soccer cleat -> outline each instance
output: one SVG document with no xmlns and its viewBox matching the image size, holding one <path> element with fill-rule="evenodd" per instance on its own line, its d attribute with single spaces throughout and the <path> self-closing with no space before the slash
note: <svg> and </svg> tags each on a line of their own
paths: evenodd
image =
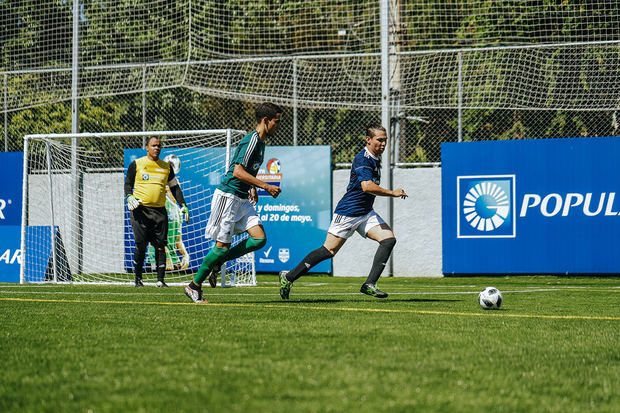
<svg viewBox="0 0 620 413">
<path fill-rule="evenodd" d="M 289 271 L 282 271 L 279 273 L 280 289 L 280 295 L 282 299 L 289 299 L 289 295 L 292 284 L 286 277 Z"/>
<path fill-rule="evenodd" d="M 364 283 L 361 288 L 360 291 L 361 293 L 379 298 L 385 298 L 389 295 L 388 294 L 380 290 L 373 284 Z"/>
<path fill-rule="evenodd" d="M 157 287 L 168 287 L 168 285 L 163 281 L 157 281 L 156 286 Z"/>
<path fill-rule="evenodd" d="M 202 297 L 202 290 L 195 290 L 191 287 L 189 285 L 185 286 L 185 295 L 191 300 L 196 303 L 205 303 L 208 301 L 203 300 Z"/>
<path fill-rule="evenodd" d="M 141 278 L 135 278 L 135 282 L 134 286 L 137 287 L 144 287 L 144 286 L 143 282 Z"/>
<path fill-rule="evenodd" d="M 210 272 L 207 278 L 209 284 L 212 288 L 216 288 L 218 275 L 219 275 L 219 271 L 218 268 L 213 268 Z"/>
</svg>

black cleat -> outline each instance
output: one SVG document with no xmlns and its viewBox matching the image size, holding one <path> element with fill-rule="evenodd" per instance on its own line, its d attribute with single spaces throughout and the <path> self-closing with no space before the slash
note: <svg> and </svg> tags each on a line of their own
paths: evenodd
<svg viewBox="0 0 620 413">
<path fill-rule="evenodd" d="M 135 278 L 135 285 L 133 286 L 138 287 L 144 287 L 144 286 L 143 282 L 141 278 Z"/>
<path fill-rule="evenodd" d="M 168 286 L 165 282 L 160 280 L 161 281 L 157 281 L 156 286 L 157 287 L 168 287 Z"/>
<path fill-rule="evenodd" d="M 388 294 L 378 289 L 375 285 L 371 284 L 364 283 L 361 288 L 360 292 L 367 295 L 373 296 L 377 298 L 385 298 L 389 295 Z"/>
<path fill-rule="evenodd" d="M 219 268 L 213 268 L 210 272 L 207 278 L 209 284 L 212 288 L 216 288 L 218 275 L 219 275 Z"/>
</svg>

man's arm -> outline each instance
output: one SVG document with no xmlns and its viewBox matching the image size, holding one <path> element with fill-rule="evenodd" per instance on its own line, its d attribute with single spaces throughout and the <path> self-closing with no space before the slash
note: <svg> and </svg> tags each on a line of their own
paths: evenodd
<svg viewBox="0 0 620 413">
<path fill-rule="evenodd" d="M 261 188 L 268 192 L 272 197 L 276 198 L 281 192 L 281 188 L 277 186 L 268 184 L 265 182 L 253 176 L 249 173 L 246 170 L 241 164 L 236 164 L 233 171 L 233 177 L 240 180 L 245 183 L 257 187 Z"/>
<path fill-rule="evenodd" d="M 168 182 L 169 187 L 172 194 L 177 203 L 182 206 L 185 205 L 186 201 L 185 202 L 184 197 L 180 186 L 177 179 L 175 178 L 174 178 Z"/>
<path fill-rule="evenodd" d="M 142 200 L 137 198 L 133 195 L 133 191 L 135 182 L 136 169 L 136 165 L 135 161 L 132 161 L 128 168 L 124 186 L 124 191 L 128 209 L 131 211 L 139 207 Z"/>
<path fill-rule="evenodd" d="M 136 165 L 135 161 L 132 161 L 128 167 L 127 172 L 127 173 L 124 185 L 124 189 L 125 197 L 126 197 L 133 194 L 133 190 L 135 182 L 136 169 Z"/>
<path fill-rule="evenodd" d="M 386 189 L 381 187 L 370 180 L 361 182 L 361 187 L 364 192 L 372 194 L 378 196 L 387 196 L 405 198 L 408 196 L 402 188 L 400 188 L 393 190 Z"/>
<path fill-rule="evenodd" d="M 189 210 L 184 199 L 182 191 L 177 179 L 176 177 L 168 182 L 169 188 L 170 186 L 170 191 L 177 202 L 181 207 L 181 213 L 183 214 L 183 218 L 186 223 L 189 223 Z"/>
</svg>

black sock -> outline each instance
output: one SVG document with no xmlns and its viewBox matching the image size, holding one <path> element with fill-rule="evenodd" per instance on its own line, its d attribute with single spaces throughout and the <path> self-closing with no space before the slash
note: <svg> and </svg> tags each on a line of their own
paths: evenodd
<svg viewBox="0 0 620 413">
<path fill-rule="evenodd" d="M 366 281 L 367 284 L 376 284 L 376 283 L 384 269 L 394 246 L 396 242 L 396 238 L 389 238 L 379 242 L 379 246 L 375 255 L 372 267 Z"/>
<path fill-rule="evenodd" d="M 312 251 L 292 270 L 286 275 L 287 280 L 291 282 L 296 280 L 308 272 L 310 268 L 325 260 L 333 257 L 333 254 L 327 249 L 323 245 L 317 249 Z"/>
<path fill-rule="evenodd" d="M 146 248 L 146 244 L 136 244 L 134 252 L 134 270 L 135 278 L 141 280 L 142 278 L 144 261 L 145 259 Z"/>
<path fill-rule="evenodd" d="M 161 248 L 156 248 L 155 251 L 155 257 L 157 269 L 157 277 L 158 281 L 162 281 L 163 282 L 165 277 L 166 263 L 166 257 L 165 248 L 163 247 Z"/>
<path fill-rule="evenodd" d="M 195 290 L 197 291 L 201 291 L 201 287 L 192 280 L 189 285 L 190 288 Z"/>
</svg>

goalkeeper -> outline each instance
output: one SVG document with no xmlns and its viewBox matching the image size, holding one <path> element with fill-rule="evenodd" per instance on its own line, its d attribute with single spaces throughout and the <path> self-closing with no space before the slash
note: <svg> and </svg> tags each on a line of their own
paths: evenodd
<svg viewBox="0 0 620 413">
<path fill-rule="evenodd" d="M 265 140 L 275 135 L 280 126 L 282 109 L 273 103 L 262 103 L 255 108 L 256 129 L 245 136 L 238 145 L 227 172 L 222 181 L 215 191 L 211 203 L 211 212 L 206 230 L 207 236 L 215 241 L 215 246 L 206 255 L 194 279 L 185 289 L 185 294 L 195 303 L 203 303 L 202 284 L 208 276 L 211 287 L 216 287 L 216 271 L 225 262 L 239 257 L 263 247 L 266 243 L 266 237 L 262 224 L 253 206 L 258 200 L 257 187 L 262 188 L 275 198 L 281 193 L 280 187 L 268 184 L 255 177 L 263 161 L 265 149 Z M 246 231 L 250 237 L 231 248 L 232 236 Z"/>
<path fill-rule="evenodd" d="M 143 287 L 142 278 L 146 249 L 149 242 L 155 249 L 155 256 L 158 287 L 167 287 L 165 282 L 166 258 L 165 248 L 167 243 L 168 221 L 168 215 L 165 207 L 166 185 L 168 185 L 177 203 L 182 206 L 181 211 L 186 222 L 189 222 L 189 212 L 173 169 L 169 163 L 159 158 L 161 150 L 161 140 L 156 137 L 150 137 L 146 144 L 147 155 L 131 162 L 128 168 L 124 186 L 127 206 L 130 211 L 130 215 L 136 247 L 134 253 L 134 265 L 135 287 Z"/>
</svg>

